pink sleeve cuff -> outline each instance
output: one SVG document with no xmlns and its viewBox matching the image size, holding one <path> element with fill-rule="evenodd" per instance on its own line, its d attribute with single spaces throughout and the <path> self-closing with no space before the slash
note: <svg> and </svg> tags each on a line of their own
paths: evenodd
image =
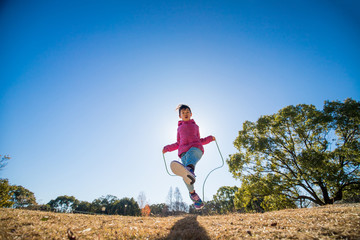
<svg viewBox="0 0 360 240">
<path fill-rule="evenodd" d="M 213 136 L 211 135 L 205 138 L 200 139 L 202 144 L 203 145 L 207 144 L 213 141 Z"/>
<path fill-rule="evenodd" d="M 173 143 L 175 144 L 166 145 L 164 148 L 166 151 L 170 152 L 178 149 L 178 143 Z"/>
</svg>

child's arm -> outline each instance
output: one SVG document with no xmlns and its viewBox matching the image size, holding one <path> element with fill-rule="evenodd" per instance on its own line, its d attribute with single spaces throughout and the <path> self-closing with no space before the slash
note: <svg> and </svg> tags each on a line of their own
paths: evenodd
<svg viewBox="0 0 360 240">
<path fill-rule="evenodd" d="M 177 137 L 177 142 L 169 145 L 166 145 L 163 149 L 163 153 L 170 152 L 178 149 L 179 147 L 180 137 L 178 132 Z"/>
<path fill-rule="evenodd" d="M 163 153 L 170 152 L 178 149 L 179 145 L 177 142 L 176 143 L 168 145 L 166 145 L 163 149 Z"/>
<path fill-rule="evenodd" d="M 200 140 L 202 144 L 203 145 L 207 144 L 213 141 L 215 141 L 215 137 L 211 135 L 209 136 L 204 138 L 200 138 Z"/>
</svg>

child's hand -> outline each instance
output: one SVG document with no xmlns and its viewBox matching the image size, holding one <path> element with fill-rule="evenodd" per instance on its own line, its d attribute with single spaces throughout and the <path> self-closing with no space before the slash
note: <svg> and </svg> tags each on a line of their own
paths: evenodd
<svg viewBox="0 0 360 240">
<path fill-rule="evenodd" d="M 216 139 L 213 135 L 213 141 L 217 140 Z"/>
<path fill-rule="evenodd" d="M 167 152 L 167 149 L 166 151 L 165 146 L 162 151 L 163 153 L 163 154 Z"/>
</svg>

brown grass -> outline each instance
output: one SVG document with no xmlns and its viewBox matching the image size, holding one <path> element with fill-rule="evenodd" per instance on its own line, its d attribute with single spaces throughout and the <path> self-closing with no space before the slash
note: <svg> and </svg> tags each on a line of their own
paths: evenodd
<svg viewBox="0 0 360 240">
<path fill-rule="evenodd" d="M 185 239 L 284 239 L 360 239 L 360 204 L 349 204 L 345 205 L 336 205 L 305 209 L 296 209 L 254 214 L 236 214 L 209 216 L 188 215 L 172 217 L 138 217 L 116 216 L 67 214 L 11 209 L 0 209 L 0 239 L 7 239 Z"/>
</svg>

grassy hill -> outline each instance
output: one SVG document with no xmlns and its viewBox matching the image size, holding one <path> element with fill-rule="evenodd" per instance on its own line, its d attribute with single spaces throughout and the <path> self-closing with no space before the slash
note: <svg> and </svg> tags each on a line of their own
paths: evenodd
<svg viewBox="0 0 360 240">
<path fill-rule="evenodd" d="M 360 239 L 360 204 L 345 204 L 303 209 L 294 209 L 263 213 L 249 214 L 236 214 L 209 216 L 188 215 L 172 217 L 139 217 L 117 216 L 70 214 L 54 213 L 13 209 L 0 209 L 0 239 L 7 239 L 185 239 L 282 239 Z"/>
</svg>

